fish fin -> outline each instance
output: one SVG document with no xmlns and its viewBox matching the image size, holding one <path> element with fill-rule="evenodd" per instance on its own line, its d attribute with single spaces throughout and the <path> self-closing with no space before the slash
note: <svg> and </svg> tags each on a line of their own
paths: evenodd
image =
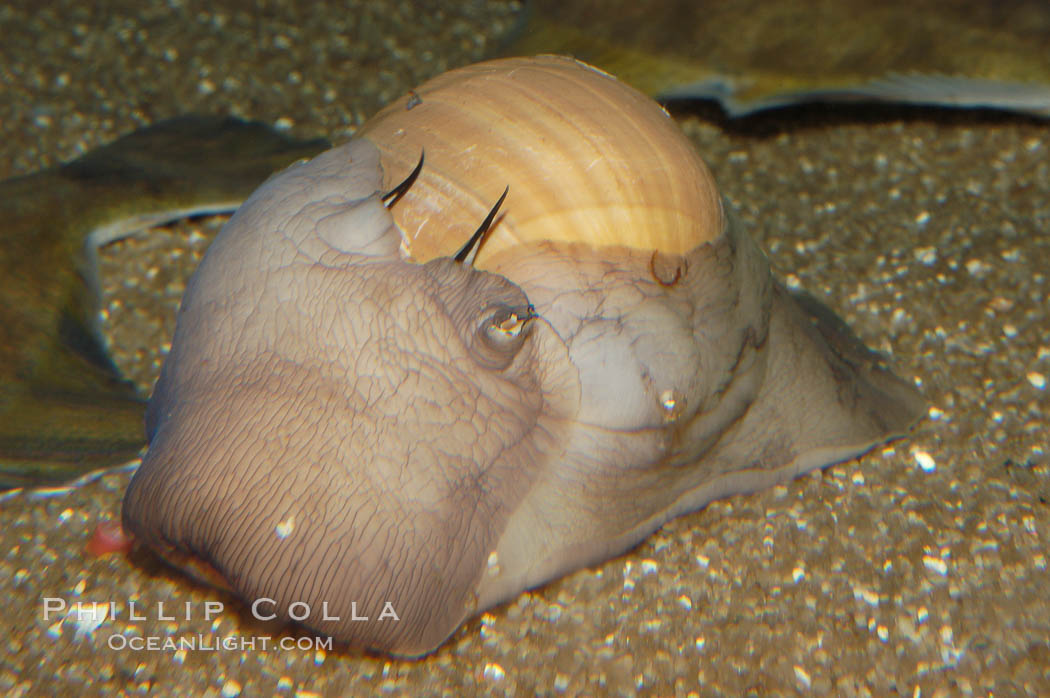
<svg viewBox="0 0 1050 698">
<path fill-rule="evenodd" d="M 836 87 L 771 92 L 741 85 L 739 81 L 726 76 L 716 75 L 663 90 L 658 95 L 661 100 L 692 99 L 712 99 L 720 103 L 730 117 L 739 117 L 767 109 L 813 103 L 854 103 L 877 102 L 958 108 L 986 108 L 1012 111 L 1050 118 L 1050 88 L 1036 83 L 1022 83 L 956 76 L 921 74 L 894 74 L 866 83 Z"/>
<path fill-rule="evenodd" d="M 1033 83 L 1010 82 L 972 77 L 923 74 L 900 74 L 894 73 L 846 91 L 857 96 L 885 101 L 969 108 L 983 108 L 1006 109 L 1045 117 L 1050 116 L 1050 86 Z"/>
</svg>

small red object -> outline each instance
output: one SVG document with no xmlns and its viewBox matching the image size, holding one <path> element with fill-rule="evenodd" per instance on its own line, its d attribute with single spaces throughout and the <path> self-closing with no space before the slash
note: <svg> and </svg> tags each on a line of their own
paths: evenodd
<svg viewBox="0 0 1050 698">
<path fill-rule="evenodd" d="M 119 521 L 111 520 L 106 520 L 99 523 L 87 545 L 87 552 L 94 556 L 101 556 L 113 552 L 126 552 L 131 548 L 132 538 L 124 530 Z"/>
</svg>

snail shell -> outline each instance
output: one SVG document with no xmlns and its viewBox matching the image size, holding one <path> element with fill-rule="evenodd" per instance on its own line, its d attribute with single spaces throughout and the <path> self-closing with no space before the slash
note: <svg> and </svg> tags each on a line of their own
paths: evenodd
<svg viewBox="0 0 1050 698">
<path fill-rule="evenodd" d="M 771 275 L 764 255 L 723 211 L 710 173 L 661 108 L 611 77 L 568 58 L 540 57 L 489 62 L 441 75 L 379 113 L 353 140 L 271 178 L 242 206 L 216 239 L 186 289 L 172 345 L 146 415 L 150 448 L 125 495 L 123 523 L 144 543 L 178 566 L 249 599 L 272 599 L 283 618 L 300 603 L 338 618 L 309 617 L 308 626 L 352 645 L 413 656 L 433 650 L 467 618 L 537 584 L 625 551 L 671 518 L 731 493 L 753 490 L 854 455 L 905 429 L 923 409 L 915 390 L 886 371 L 825 307 L 790 295 Z M 465 259 L 458 257 L 505 190 L 507 197 Z"/>
<path fill-rule="evenodd" d="M 453 254 L 465 242 L 507 185 L 510 199 L 497 229 L 482 245 L 474 266 L 513 275 L 513 262 L 501 267 L 491 261 L 516 245 L 548 241 L 582 243 L 592 248 L 613 245 L 681 255 L 721 234 L 724 223 L 720 200 L 712 174 L 666 112 L 652 100 L 601 71 L 563 56 L 538 56 L 477 64 L 443 74 L 386 107 L 358 132 L 378 147 L 387 190 L 412 169 L 425 149 L 425 164 L 418 178 L 391 213 L 406 238 L 407 254 L 419 262 Z"/>
</svg>

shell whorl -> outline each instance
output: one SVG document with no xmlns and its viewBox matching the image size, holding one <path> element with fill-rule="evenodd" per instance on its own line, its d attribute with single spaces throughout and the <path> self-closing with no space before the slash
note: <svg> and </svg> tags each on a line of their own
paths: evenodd
<svg viewBox="0 0 1050 698">
<path fill-rule="evenodd" d="M 379 147 L 385 187 L 393 187 L 411 171 L 425 150 L 425 164 L 417 180 L 391 211 L 405 237 L 409 257 L 419 262 L 454 254 L 471 235 L 507 185 L 510 194 L 475 261 L 475 267 L 503 272 L 493 260 L 517 245 L 542 241 L 581 243 L 593 248 L 616 246 L 680 255 L 720 235 L 723 225 L 721 203 L 711 173 L 668 114 L 652 100 L 609 75 L 571 58 L 552 56 L 489 61 L 441 74 L 383 109 L 358 132 Z"/>
</svg>

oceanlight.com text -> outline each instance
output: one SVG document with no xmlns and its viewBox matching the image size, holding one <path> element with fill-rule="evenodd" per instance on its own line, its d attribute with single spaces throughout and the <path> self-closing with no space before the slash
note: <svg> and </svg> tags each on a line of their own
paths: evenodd
<svg viewBox="0 0 1050 698">
<path fill-rule="evenodd" d="M 107 641 L 107 646 L 114 651 L 163 651 L 248 652 L 289 651 L 293 650 L 308 651 L 332 651 L 334 641 L 329 637 L 296 637 L 286 636 L 275 638 L 268 636 L 228 636 L 222 637 L 198 634 L 175 637 L 165 636 L 127 636 L 119 634 L 111 634 Z"/>
</svg>

